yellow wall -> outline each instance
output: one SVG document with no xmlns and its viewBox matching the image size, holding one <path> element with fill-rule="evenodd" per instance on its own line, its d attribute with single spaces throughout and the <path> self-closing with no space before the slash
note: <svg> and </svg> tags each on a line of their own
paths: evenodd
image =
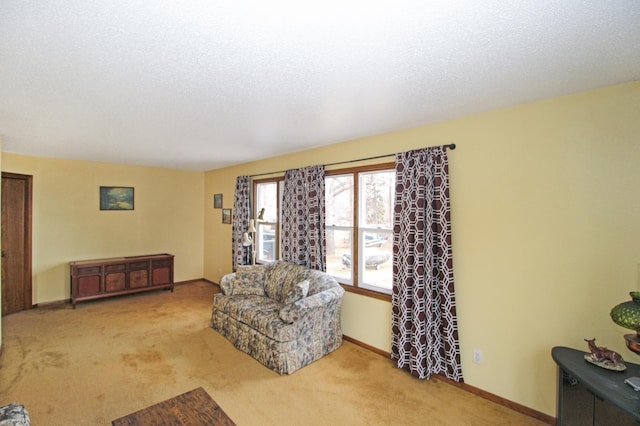
<svg viewBox="0 0 640 426">
<path fill-rule="evenodd" d="M 5 152 L 2 156 L 2 171 L 33 175 L 33 303 L 40 303 L 68 299 L 70 294 L 69 262 L 76 260 L 170 252 L 175 255 L 175 281 L 203 278 L 203 173 L 177 170 L 23 156 Z M 135 211 L 99 211 L 99 186 L 131 186 L 135 188 Z"/>
<path fill-rule="evenodd" d="M 33 248 L 34 304 L 69 298 L 68 261 L 79 259 L 164 252 L 176 254 L 176 281 L 205 277 L 216 282 L 231 269 L 231 226 L 221 224 L 221 210 L 213 208 L 213 193 L 223 193 L 225 207 L 231 209 L 236 176 L 373 156 L 427 146 L 456 143 L 459 148 L 449 154 L 450 163 L 455 274 L 463 368 L 466 383 L 551 415 L 555 414 L 555 367 L 550 356 L 551 347 L 559 345 L 585 349 L 584 338 L 596 337 L 598 342 L 620 352 L 629 361 L 640 362 L 639 357 L 626 350 L 621 336 L 628 331 L 613 324 L 608 315 L 612 306 L 627 299 L 629 290 L 640 290 L 640 166 L 640 81 L 394 133 L 381 135 L 214 171 L 203 173 L 77 161 L 48 159 L 2 153 L 2 171 L 34 175 Z M 343 324 L 344 334 L 386 351 L 390 350 L 390 303 L 349 293 L 344 297 Z M 101 212 L 98 208 L 99 185 L 135 186 L 137 203 L 134 212 Z M 470 360 L 473 348 L 484 352 L 481 366 Z"/>
<path fill-rule="evenodd" d="M 596 337 L 598 344 L 620 351 L 627 360 L 640 363 L 640 358 L 625 349 L 622 336 L 627 331 L 613 324 L 608 315 L 612 306 L 627 299 L 629 290 L 639 289 L 640 239 L 640 81 L 389 134 L 381 135 L 209 172 L 205 176 L 205 277 L 215 281 L 231 270 L 231 225 L 221 225 L 220 210 L 213 210 L 213 193 L 224 193 L 225 207 L 231 207 L 236 175 L 254 174 L 379 155 L 422 147 L 453 143 L 459 147 L 449 154 L 450 163 L 454 264 L 464 380 L 469 384 L 550 415 L 555 415 L 555 366 L 549 353 L 554 345 L 586 349 L 584 338 Z M 390 303 L 348 293 L 343 304 L 343 333 L 382 350 L 390 351 Z M 472 363 L 472 349 L 482 350 L 483 364 Z"/>
</svg>

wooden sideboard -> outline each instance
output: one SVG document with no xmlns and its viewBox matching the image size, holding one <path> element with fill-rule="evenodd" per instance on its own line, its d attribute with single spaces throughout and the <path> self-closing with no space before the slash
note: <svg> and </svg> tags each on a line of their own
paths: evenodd
<svg viewBox="0 0 640 426">
<path fill-rule="evenodd" d="M 77 302 L 159 289 L 168 288 L 173 292 L 174 282 L 174 256 L 170 254 L 154 254 L 148 255 L 78 261 L 70 262 L 71 288 L 71 300 L 74 309 Z"/>
<path fill-rule="evenodd" d="M 640 377 L 640 365 L 625 361 L 627 369 L 621 372 L 603 369 L 588 362 L 584 359 L 585 352 L 565 347 L 553 347 L 551 356 L 558 365 L 557 384 L 557 426 L 612 425 L 620 426 L 627 425 L 637 425 L 640 421 L 640 394 L 624 383 L 625 379 L 633 376 Z"/>
</svg>

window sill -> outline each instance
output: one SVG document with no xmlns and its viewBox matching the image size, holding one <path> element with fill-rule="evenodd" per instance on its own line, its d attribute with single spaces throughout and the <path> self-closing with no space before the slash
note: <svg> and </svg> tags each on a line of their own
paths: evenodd
<svg viewBox="0 0 640 426">
<path fill-rule="evenodd" d="M 348 292 L 353 293 L 364 296 L 370 297 L 389 302 L 391 302 L 392 298 L 391 294 L 382 293 L 362 288 L 356 287 L 349 285 L 341 284 L 344 290 Z"/>
</svg>

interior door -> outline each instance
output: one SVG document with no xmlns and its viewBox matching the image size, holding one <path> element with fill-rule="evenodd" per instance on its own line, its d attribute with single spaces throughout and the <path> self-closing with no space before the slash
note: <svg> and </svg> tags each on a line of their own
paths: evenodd
<svg viewBox="0 0 640 426">
<path fill-rule="evenodd" d="M 31 251 L 31 228 L 32 176 L 2 172 L 1 202 L 1 223 L 2 273 L 1 277 L 2 297 L 2 316 L 33 307 L 32 306 Z"/>
</svg>

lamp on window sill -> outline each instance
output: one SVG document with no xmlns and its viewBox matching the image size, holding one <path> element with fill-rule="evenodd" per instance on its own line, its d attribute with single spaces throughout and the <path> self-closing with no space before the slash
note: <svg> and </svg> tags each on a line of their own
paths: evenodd
<svg viewBox="0 0 640 426">
<path fill-rule="evenodd" d="M 256 250 L 254 242 L 255 240 L 255 235 L 256 231 L 255 224 L 252 218 L 249 223 L 249 228 L 248 226 L 247 232 L 243 233 L 243 246 L 247 247 L 251 246 L 251 252 L 252 256 L 251 260 L 251 264 L 255 266 L 255 258 Z"/>
<path fill-rule="evenodd" d="M 258 222 L 259 221 L 263 221 L 264 219 L 265 208 L 261 208 L 257 217 Z"/>
<path fill-rule="evenodd" d="M 242 243 L 243 247 L 247 248 L 253 244 L 251 237 L 248 232 L 244 232 L 243 234 L 243 238 Z M 249 265 L 249 261 L 248 257 L 252 250 L 248 249 L 247 252 L 248 254 L 244 256 L 244 260 L 243 264 L 247 265 L 248 263 Z"/>
</svg>

